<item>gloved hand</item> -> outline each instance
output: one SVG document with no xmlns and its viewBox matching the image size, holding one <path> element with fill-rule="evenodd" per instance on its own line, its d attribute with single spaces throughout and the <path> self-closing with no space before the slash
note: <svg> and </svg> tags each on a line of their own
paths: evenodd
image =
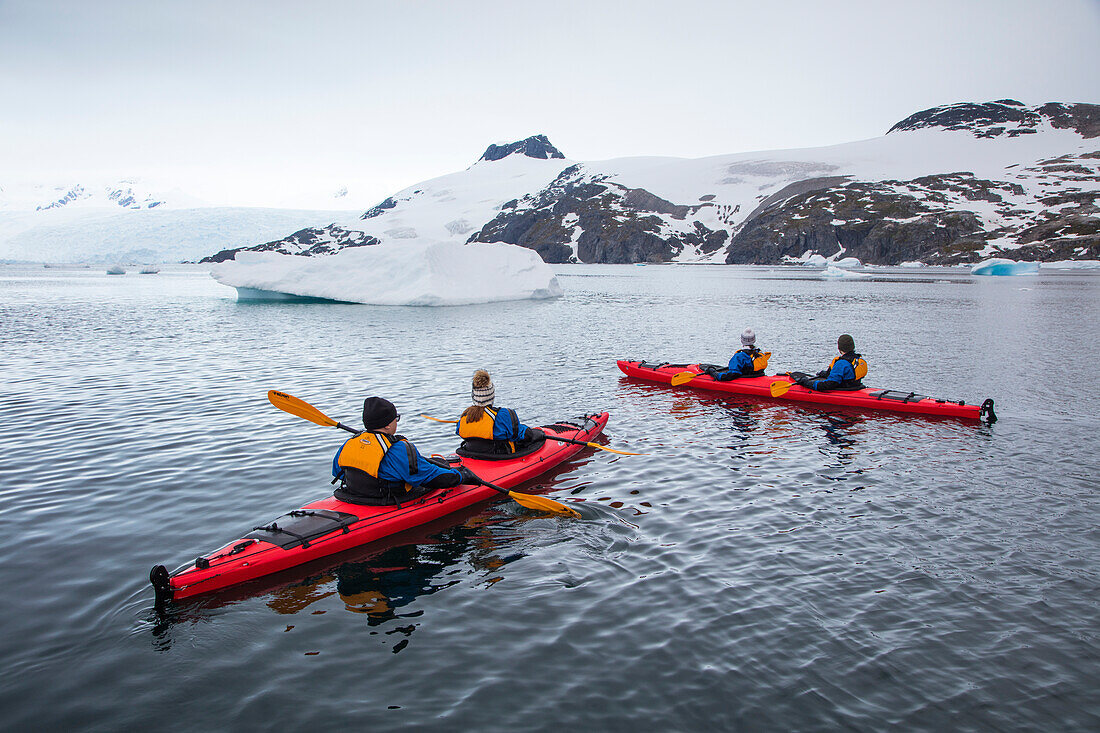
<svg viewBox="0 0 1100 733">
<path fill-rule="evenodd" d="M 807 374 L 799 372 L 790 372 L 788 376 L 794 383 L 807 388 L 813 388 L 809 385 L 812 384 L 812 378 Z"/>
<path fill-rule="evenodd" d="M 461 477 L 460 484 L 481 485 L 481 480 L 474 475 L 467 467 L 461 465 L 455 468 L 459 473 Z"/>
</svg>

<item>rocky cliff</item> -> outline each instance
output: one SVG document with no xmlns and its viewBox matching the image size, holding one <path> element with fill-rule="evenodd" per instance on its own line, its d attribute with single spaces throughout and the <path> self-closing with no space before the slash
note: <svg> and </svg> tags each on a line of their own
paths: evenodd
<svg viewBox="0 0 1100 733">
<path fill-rule="evenodd" d="M 284 238 L 257 245 L 223 250 L 201 259 L 200 263 L 216 263 L 234 259 L 236 254 L 241 251 L 273 252 L 303 256 L 315 256 L 331 254 L 345 248 L 375 245 L 379 243 L 378 239 L 361 231 L 349 230 L 335 224 L 331 224 L 321 228 L 304 228 Z"/>
</svg>

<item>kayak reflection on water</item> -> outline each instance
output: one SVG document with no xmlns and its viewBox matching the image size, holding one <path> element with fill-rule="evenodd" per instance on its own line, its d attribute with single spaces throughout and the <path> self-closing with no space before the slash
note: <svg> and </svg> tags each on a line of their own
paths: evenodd
<svg viewBox="0 0 1100 733">
<path fill-rule="evenodd" d="M 402 611 L 424 596 L 434 594 L 462 581 L 455 579 L 440 582 L 435 579 L 464 560 L 474 571 L 491 572 L 523 557 L 523 553 L 504 554 L 502 550 L 519 537 L 510 533 L 493 533 L 492 527 L 503 522 L 526 521 L 531 518 L 470 509 L 464 523 L 454 527 L 455 517 L 425 527 L 415 537 L 405 536 L 357 553 L 359 559 L 348 561 L 292 584 L 275 584 L 265 605 L 280 615 L 293 616 L 314 608 L 319 603 L 338 595 L 345 610 L 366 616 L 368 629 L 423 616 L 420 609 Z M 235 605 L 257 595 L 254 586 L 238 595 L 230 591 L 192 603 L 158 609 L 153 629 L 155 646 L 161 651 L 170 651 L 173 641 L 171 632 L 176 625 L 209 620 L 215 610 Z M 390 650 L 396 654 L 408 645 L 410 635 L 421 622 L 370 633 L 401 634 L 404 638 Z"/>
</svg>

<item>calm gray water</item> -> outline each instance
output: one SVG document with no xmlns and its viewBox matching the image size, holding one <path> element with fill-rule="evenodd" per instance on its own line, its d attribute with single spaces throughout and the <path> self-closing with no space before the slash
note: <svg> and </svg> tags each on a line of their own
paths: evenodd
<svg viewBox="0 0 1100 733">
<path fill-rule="evenodd" d="M 868 281 L 821 281 L 789 268 L 575 266 L 557 268 L 566 295 L 560 300 L 440 309 L 318 304 L 241 304 L 204 274 L 183 269 L 146 276 L 8 266 L 0 268 L 0 510 L 2 606 L 0 726 L 7 729 L 320 729 L 583 730 L 1096 730 L 1100 725 L 1100 503 L 1097 497 L 1100 273 L 1047 272 L 1026 278 L 973 278 L 960 271 L 881 271 Z M 425 452 L 454 450 L 450 428 L 414 417 L 419 412 L 451 417 L 464 406 L 476 367 L 492 371 L 499 399 L 532 425 L 606 408 L 608 445 L 650 454 L 631 458 L 589 450 L 528 489 L 588 506 L 584 521 L 532 514 L 509 502 L 485 505 L 424 531 L 280 576 L 270 583 L 155 613 L 146 574 L 154 563 L 176 566 L 330 490 L 327 470 L 342 435 L 275 410 L 265 399 L 273 387 L 301 397 L 337 419 L 356 422 L 364 395 L 387 395 L 403 414 L 401 429 Z M 1000 421 L 993 425 L 763 404 L 629 381 L 616 370 L 615 358 L 725 361 L 746 324 L 754 327 L 775 371 L 818 369 L 835 351 L 836 335 L 849 331 L 871 366 L 866 383 L 971 401 L 994 397 Z"/>
</svg>

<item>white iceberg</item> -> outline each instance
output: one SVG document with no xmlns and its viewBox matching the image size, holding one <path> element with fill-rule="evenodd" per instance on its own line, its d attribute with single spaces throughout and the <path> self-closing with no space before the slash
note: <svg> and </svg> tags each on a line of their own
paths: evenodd
<svg viewBox="0 0 1100 733">
<path fill-rule="evenodd" d="M 974 265 L 971 269 L 971 274 L 986 276 L 1005 276 L 1034 274 L 1039 271 L 1039 263 L 1018 261 L 1000 258 L 992 258 Z"/>
<path fill-rule="evenodd" d="M 924 263 L 919 261 L 907 261 L 900 263 L 899 267 L 906 268 L 920 268 L 928 266 Z"/>
<path fill-rule="evenodd" d="M 802 264 L 806 266 L 823 266 L 827 265 L 828 261 L 826 258 L 819 254 L 813 254 L 806 257 Z"/>
<path fill-rule="evenodd" d="M 832 262 L 831 265 L 838 268 L 846 269 L 860 267 L 862 264 L 858 258 L 852 257 L 845 257 Z"/>
<path fill-rule="evenodd" d="M 239 300 L 311 298 L 377 305 L 445 306 L 558 297 L 562 290 L 551 268 L 533 250 L 504 243 L 472 244 L 450 241 L 401 240 L 369 246 L 346 248 L 330 256 L 308 257 L 267 252 L 238 252 L 235 259 L 213 265 L 212 274 L 219 283 L 236 288 Z"/>
<path fill-rule="evenodd" d="M 824 278 L 845 278 L 854 279 L 869 277 L 868 273 L 855 272 L 843 269 L 830 264 L 820 275 Z"/>
</svg>

